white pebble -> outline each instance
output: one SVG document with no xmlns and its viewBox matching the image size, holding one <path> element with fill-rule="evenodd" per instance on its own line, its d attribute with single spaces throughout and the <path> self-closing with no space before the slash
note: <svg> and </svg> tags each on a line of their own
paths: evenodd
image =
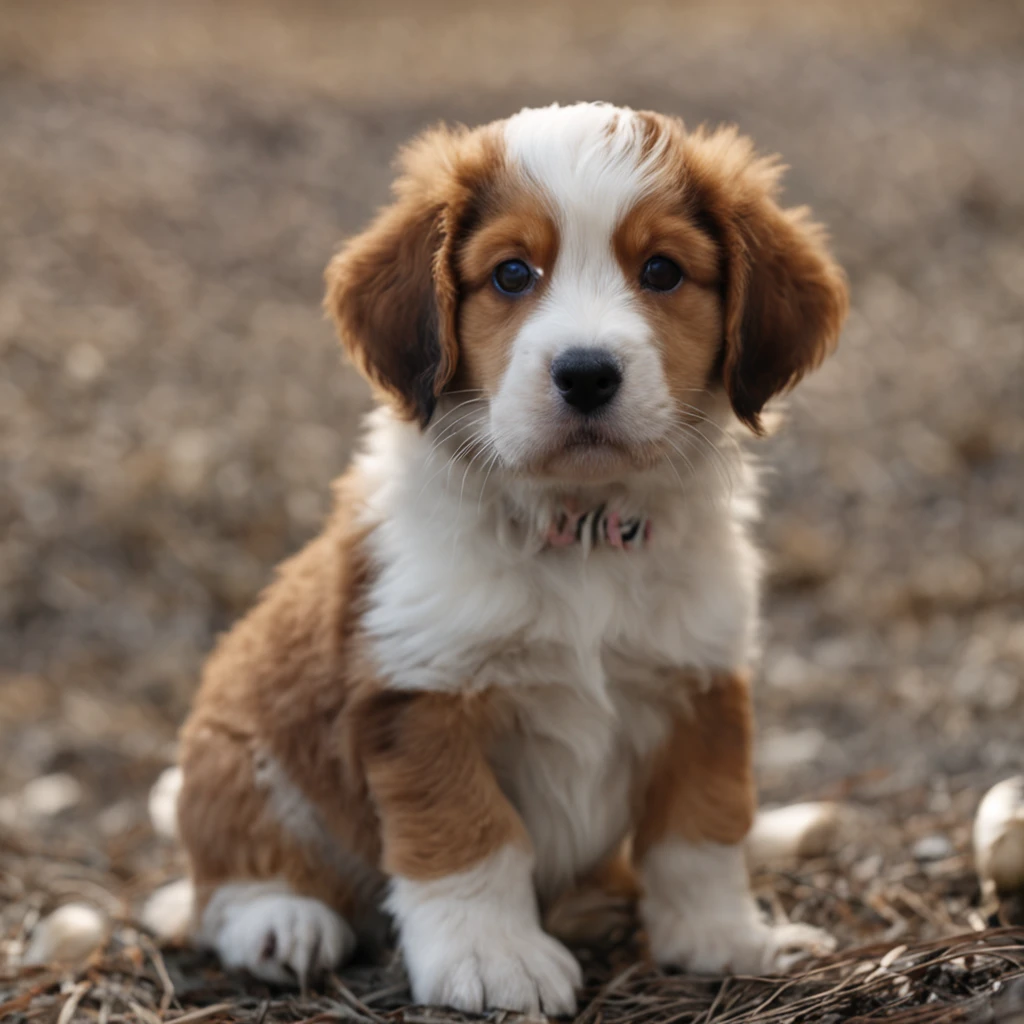
<svg viewBox="0 0 1024 1024">
<path fill-rule="evenodd" d="M 747 856 L 750 863 L 756 866 L 820 856 L 835 851 L 843 839 L 843 834 L 855 815 L 852 808 L 833 802 L 805 802 L 759 812 L 747 841 Z"/>
<path fill-rule="evenodd" d="M 77 779 L 65 773 L 55 773 L 39 777 L 26 784 L 20 795 L 20 807 L 27 815 L 38 818 L 55 816 L 77 805 L 82 800 L 82 788 Z"/>
<path fill-rule="evenodd" d="M 148 803 L 149 815 L 155 831 L 165 839 L 178 839 L 177 805 L 183 779 L 180 767 L 172 766 L 163 771 L 150 791 Z"/>
<path fill-rule="evenodd" d="M 1024 890 L 1024 776 L 1015 776 L 1001 782 L 992 787 L 981 801 L 975 819 L 973 837 L 976 865 L 983 887 L 1001 894 L 1009 894 Z"/>
<path fill-rule="evenodd" d="M 939 861 L 953 856 L 955 852 L 954 848 L 948 837 L 940 834 L 932 834 L 921 838 L 914 844 L 913 855 L 916 860 L 924 862 Z"/>
<path fill-rule="evenodd" d="M 32 937 L 23 959 L 24 965 L 44 965 L 54 963 L 73 963 L 85 959 L 103 942 L 107 924 L 104 914 L 93 906 L 82 903 L 71 903 L 61 907 L 39 922 L 33 932 Z"/>
<path fill-rule="evenodd" d="M 191 880 L 185 878 L 170 883 L 156 890 L 145 903 L 140 916 L 141 923 L 162 940 L 181 940 L 187 935 L 191 921 L 194 899 L 194 890 Z"/>
<path fill-rule="evenodd" d="M 807 728 L 793 732 L 768 733 L 763 736 L 757 750 L 757 758 L 760 766 L 767 769 L 781 770 L 792 769 L 814 761 L 821 756 L 828 744 L 827 736 L 819 730 L 812 728 Z"/>
</svg>

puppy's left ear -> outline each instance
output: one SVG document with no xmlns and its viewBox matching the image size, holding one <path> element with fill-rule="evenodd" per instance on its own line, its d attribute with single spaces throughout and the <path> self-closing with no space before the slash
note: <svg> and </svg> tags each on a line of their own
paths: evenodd
<svg viewBox="0 0 1024 1024">
<path fill-rule="evenodd" d="M 346 352 L 382 398 L 404 418 L 427 425 L 439 395 L 454 373 L 459 354 L 456 333 L 457 287 L 454 277 L 452 249 L 463 192 L 455 170 L 460 140 L 458 133 L 441 128 L 423 135 L 400 156 L 401 175 L 394 185 L 395 203 L 381 211 L 368 229 L 348 242 L 329 264 L 325 274 L 327 289 L 324 308 L 331 314 Z"/>
<path fill-rule="evenodd" d="M 728 128 L 696 139 L 696 179 L 703 187 L 704 215 L 714 223 L 725 258 L 724 347 L 722 357 L 722 380 L 736 415 L 756 433 L 762 433 L 761 413 L 769 398 L 792 387 L 834 349 L 849 307 L 845 275 L 827 251 L 824 228 L 810 220 L 807 208 L 783 209 L 776 202 L 782 168 L 774 158 L 757 158 L 749 141 Z"/>
</svg>

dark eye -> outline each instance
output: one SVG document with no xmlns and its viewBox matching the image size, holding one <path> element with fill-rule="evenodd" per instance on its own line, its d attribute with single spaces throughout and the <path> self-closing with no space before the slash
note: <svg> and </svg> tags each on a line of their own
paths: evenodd
<svg viewBox="0 0 1024 1024">
<path fill-rule="evenodd" d="M 641 277 L 641 284 L 644 288 L 658 292 L 669 292 L 675 289 L 681 282 L 683 275 L 681 268 L 674 261 L 662 256 L 653 256 L 644 266 Z"/>
<path fill-rule="evenodd" d="M 493 272 L 492 279 L 498 290 L 506 294 L 513 295 L 521 294 L 529 288 L 533 281 L 533 273 L 525 262 L 517 259 L 505 261 L 497 265 Z"/>
</svg>

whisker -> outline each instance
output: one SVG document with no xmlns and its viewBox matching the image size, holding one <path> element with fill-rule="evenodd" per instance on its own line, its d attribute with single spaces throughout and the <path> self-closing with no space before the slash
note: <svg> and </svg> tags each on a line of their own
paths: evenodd
<svg viewBox="0 0 1024 1024">
<path fill-rule="evenodd" d="M 446 490 L 451 486 L 451 473 L 457 461 L 474 445 L 482 441 L 486 445 L 491 444 L 487 439 L 474 435 L 460 445 L 456 451 L 437 469 L 423 485 L 418 493 L 416 501 L 417 505 L 427 487 L 442 473 L 447 469 L 448 475 L 444 486 Z M 438 501 L 427 519 L 428 525 L 433 523 L 442 508 L 442 502 Z"/>
<path fill-rule="evenodd" d="M 727 499 L 732 493 L 735 487 L 735 478 L 733 474 L 731 465 L 720 451 L 707 438 L 701 438 L 708 447 L 705 456 L 711 464 L 718 478 Z M 694 476 L 697 477 L 695 469 L 685 453 L 671 439 L 671 434 L 664 439 L 677 453 L 686 460 Z M 697 439 L 692 435 L 686 436 L 681 433 L 676 435 L 680 441 L 685 442 Z M 722 496 L 718 494 L 708 495 L 705 490 L 705 495 L 711 498 L 716 505 Z M 675 430 L 682 430 L 677 424 Z"/>
<path fill-rule="evenodd" d="M 472 444 L 474 438 L 470 438 L 468 442 L 461 444 L 455 452 L 446 459 L 436 471 L 425 481 L 416 497 L 415 501 L 416 505 L 422 497 L 423 493 L 427 488 L 445 469 L 449 467 L 449 478 L 451 468 L 467 444 Z M 455 427 L 451 430 L 431 448 L 426 461 L 428 465 L 442 443 L 458 432 L 459 426 L 470 414 L 466 413 Z"/>
<path fill-rule="evenodd" d="M 685 444 L 691 441 L 701 441 L 705 445 L 704 456 L 708 459 L 718 478 L 719 482 L 726 494 L 731 494 L 735 486 L 735 479 L 732 469 L 732 464 L 718 448 L 708 439 L 691 425 L 677 424 L 675 428 L 677 438 Z M 682 455 L 681 451 L 674 445 L 673 446 Z"/>
<path fill-rule="evenodd" d="M 712 454 L 721 460 L 723 466 L 729 466 L 730 464 L 725 455 L 718 446 L 693 423 L 683 420 L 674 425 L 675 429 L 689 435 L 695 435 L 702 440 Z M 741 453 L 741 449 L 736 439 L 728 435 L 724 435 L 731 444 L 735 453 Z"/>
<path fill-rule="evenodd" d="M 686 494 L 686 487 L 673 460 L 669 457 L 666 462 L 675 476 L 679 485 L 681 493 Z M 693 475 L 693 468 L 684 454 L 676 449 L 677 453 L 682 456 L 690 467 L 691 475 Z M 671 441 L 666 437 L 664 440 L 671 446 L 675 448 Z"/>
<path fill-rule="evenodd" d="M 477 398 L 473 399 L 468 399 L 458 403 L 445 413 L 437 420 L 430 424 L 431 431 L 435 430 L 449 417 L 454 413 L 466 407 L 486 401 L 486 398 Z"/>
<path fill-rule="evenodd" d="M 462 443 L 448 462 L 448 473 L 446 478 L 445 487 L 451 486 L 451 474 L 456 462 L 460 460 L 477 442 L 476 436 L 471 436 L 468 440 Z"/>
<path fill-rule="evenodd" d="M 453 538 L 453 555 L 457 552 L 458 542 L 461 531 L 461 515 L 465 488 L 468 476 L 476 460 L 488 451 L 492 444 L 487 438 L 479 439 L 482 443 L 481 447 L 470 459 L 465 469 L 459 495 L 459 501 L 455 518 L 455 532 Z"/>
<path fill-rule="evenodd" d="M 493 450 L 492 454 L 485 465 L 486 471 L 481 486 L 480 493 L 478 499 L 477 513 L 480 515 L 482 508 L 482 503 L 489 477 L 494 467 L 500 460 L 500 452 L 491 442 L 491 446 Z"/>
<path fill-rule="evenodd" d="M 666 435 L 664 441 L 683 459 L 687 466 L 692 477 L 696 477 L 697 475 L 695 466 L 683 450 L 678 447 L 671 439 L 671 437 Z M 673 465 L 670 459 L 668 464 Z"/>
<path fill-rule="evenodd" d="M 677 402 L 681 407 L 697 417 L 699 422 L 713 426 L 726 438 L 732 442 L 737 443 L 735 438 L 730 432 L 714 419 L 705 412 L 697 407 L 684 402 Z"/>
<path fill-rule="evenodd" d="M 454 423 L 448 425 L 442 433 L 435 439 L 428 454 L 428 459 L 440 448 L 442 444 L 458 433 L 461 425 L 477 410 L 471 409 L 465 411 Z M 462 405 L 468 405 L 472 402 L 465 402 L 457 408 L 462 410 Z"/>
</svg>

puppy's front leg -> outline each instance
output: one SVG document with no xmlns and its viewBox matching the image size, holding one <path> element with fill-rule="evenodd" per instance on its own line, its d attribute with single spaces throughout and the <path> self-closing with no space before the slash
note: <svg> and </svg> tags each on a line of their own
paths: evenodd
<svg viewBox="0 0 1024 1024">
<path fill-rule="evenodd" d="M 751 895 L 742 844 L 752 824 L 756 800 L 751 758 L 753 729 L 749 687 L 744 677 L 729 675 L 716 678 L 705 691 L 694 694 L 689 714 L 680 716 L 652 771 L 634 843 L 634 858 L 640 870 L 644 893 L 640 908 L 655 959 L 700 973 L 764 974 L 781 971 L 805 954 L 828 952 L 835 944 L 826 933 L 799 923 L 774 927 L 764 922 Z"/>
<path fill-rule="evenodd" d="M 359 754 L 381 820 L 383 869 L 393 878 L 388 907 L 395 917 L 415 1000 L 477 1012 L 490 1008 L 564 1015 L 575 1010 L 575 990 L 581 983 L 580 967 L 566 948 L 542 931 L 533 881 L 533 853 L 523 822 L 499 788 L 483 751 L 485 725 L 478 700 L 465 696 L 380 691 L 361 705 L 354 727 Z"/>
</svg>

